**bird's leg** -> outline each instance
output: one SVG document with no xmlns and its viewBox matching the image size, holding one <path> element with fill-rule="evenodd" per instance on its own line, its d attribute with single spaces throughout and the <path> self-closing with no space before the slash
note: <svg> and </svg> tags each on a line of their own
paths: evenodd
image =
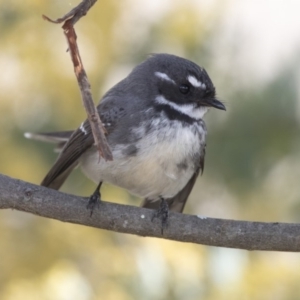
<svg viewBox="0 0 300 300">
<path fill-rule="evenodd" d="M 95 190 L 93 194 L 89 197 L 89 201 L 86 207 L 89 211 L 90 209 L 90 216 L 92 216 L 94 209 L 99 206 L 101 199 L 100 189 L 102 184 L 102 181 L 100 181 Z"/>
<path fill-rule="evenodd" d="M 159 207 L 154 213 L 151 220 L 153 222 L 154 219 L 157 218 L 161 219 L 161 232 L 163 236 L 163 233 L 164 229 L 168 227 L 168 223 L 169 209 L 167 201 L 162 197 L 160 197 L 160 203 Z"/>
</svg>

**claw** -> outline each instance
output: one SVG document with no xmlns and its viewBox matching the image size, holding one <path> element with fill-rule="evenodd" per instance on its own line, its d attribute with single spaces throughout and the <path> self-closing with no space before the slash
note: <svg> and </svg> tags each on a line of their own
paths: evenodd
<svg viewBox="0 0 300 300">
<path fill-rule="evenodd" d="M 152 223 L 155 218 L 160 218 L 161 220 L 161 232 L 162 236 L 165 228 L 166 229 L 168 227 L 168 223 L 169 209 L 167 201 L 163 198 L 161 196 L 160 201 L 160 206 L 153 214 L 151 219 Z"/>
<path fill-rule="evenodd" d="M 101 197 L 100 190 L 102 183 L 103 182 L 100 182 L 97 187 L 94 193 L 90 196 L 89 201 L 86 207 L 89 211 L 90 209 L 90 217 L 91 217 L 93 213 L 95 208 L 99 208 L 101 201 Z"/>
</svg>

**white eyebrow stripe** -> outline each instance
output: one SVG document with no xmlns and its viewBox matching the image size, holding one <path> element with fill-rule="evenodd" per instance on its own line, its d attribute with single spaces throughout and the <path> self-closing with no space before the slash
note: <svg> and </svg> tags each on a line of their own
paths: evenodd
<svg viewBox="0 0 300 300">
<path fill-rule="evenodd" d="M 167 74 L 160 72 L 155 72 L 155 76 L 156 76 L 164 80 L 172 82 L 174 84 L 176 84 L 174 80 L 170 78 Z"/>
<path fill-rule="evenodd" d="M 179 112 L 192 118 L 197 120 L 202 119 L 205 114 L 208 110 L 208 107 L 198 107 L 198 108 L 193 104 L 184 104 L 180 105 L 168 100 L 164 96 L 160 95 L 155 98 L 156 103 L 170 106 L 170 107 Z"/>
<path fill-rule="evenodd" d="M 195 77 L 193 75 L 189 75 L 187 78 L 187 79 L 190 83 L 192 85 L 195 87 L 199 87 L 203 89 L 206 89 L 206 84 L 205 84 L 200 81 Z"/>
</svg>

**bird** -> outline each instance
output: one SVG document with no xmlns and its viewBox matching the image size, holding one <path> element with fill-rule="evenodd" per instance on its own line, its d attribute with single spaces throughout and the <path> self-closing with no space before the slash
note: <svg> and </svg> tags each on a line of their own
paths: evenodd
<svg viewBox="0 0 300 300">
<path fill-rule="evenodd" d="M 72 131 L 45 133 L 26 133 L 25 137 L 55 142 L 63 146 L 55 163 L 40 185 L 54 189 L 59 189 L 73 169 L 79 165 L 85 175 L 99 185 L 89 199 L 87 207 L 92 213 L 101 200 L 100 188 L 104 181 L 125 189 L 132 194 L 143 198 L 141 206 L 147 208 L 154 209 L 153 218 L 160 217 L 162 222 L 162 229 L 167 225 L 169 210 L 182 213 L 191 191 L 199 174 L 203 172 L 205 155 L 207 129 L 203 117 L 210 107 L 226 111 L 225 105 L 216 96 L 216 90 L 206 70 L 190 60 L 171 54 L 160 53 L 153 54 L 133 69 L 129 75 L 106 92 L 97 106 L 97 111 L 105 129 L 107 140 L 113 155 L 113 161 L 99 160 L 99 153 L 95 145 L 89 121 L 85 120 L 76 130 Z"/>
</svg>

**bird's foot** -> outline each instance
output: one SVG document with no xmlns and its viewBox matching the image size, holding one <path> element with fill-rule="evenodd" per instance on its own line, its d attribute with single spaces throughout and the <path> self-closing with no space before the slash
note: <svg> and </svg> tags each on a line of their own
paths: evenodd
<svg viewBox="0 0 300 300">
<path fill-rule="evenodd" d="M 158 209 L 154 212 L 151 221 L 152 221 L 152 223 L 155 218 L 159 218 L 161 221 L 161 232 L 162 236 L 165 228 L 166 229 L 168 227 L 168 223 L 169 209 L 167 201 L 164 198 L 160 197 L 160 205 Z"/>
<path fill-rule="evenodd" d="M 102 182 L 100 182 L 93 194 L 89 197 L 89 201 L 86 207 L 89 211 L 90 209 L 90 217 L 91 217 L 93 213 L 95 208 L 99 208 L 101 201 L 101 196 L 100 189 Z"/>
</svg>

